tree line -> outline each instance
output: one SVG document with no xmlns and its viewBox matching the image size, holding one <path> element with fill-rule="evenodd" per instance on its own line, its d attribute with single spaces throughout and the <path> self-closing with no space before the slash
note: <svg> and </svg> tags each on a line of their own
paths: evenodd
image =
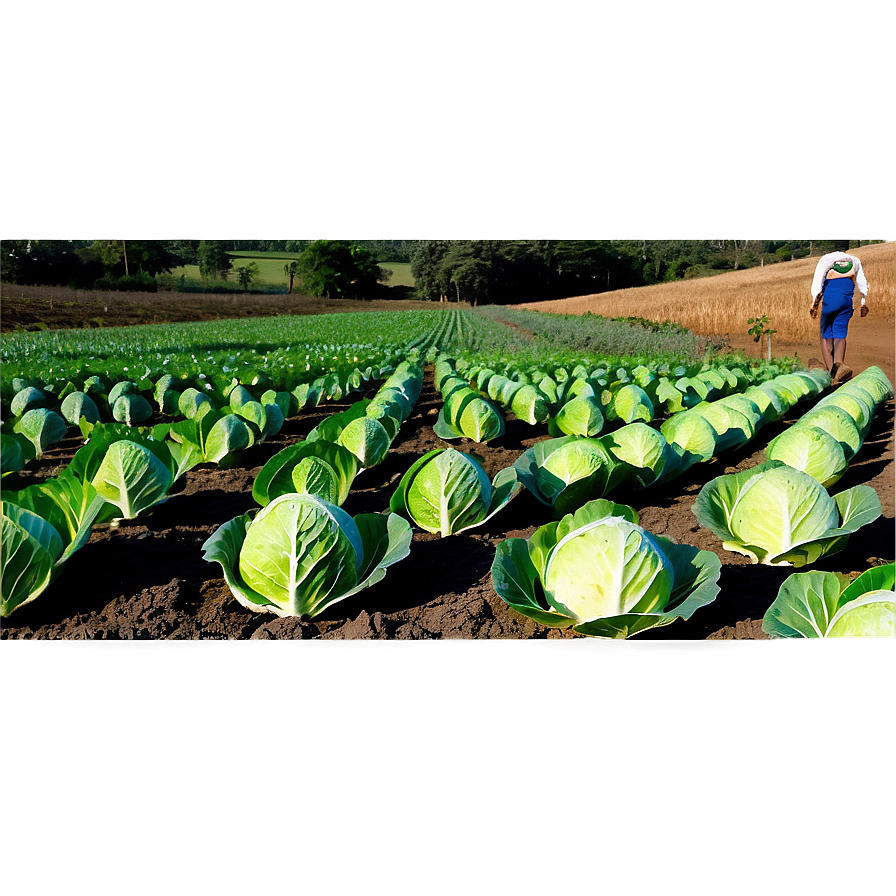
<svg viewBox="0 0 896 896">
<path fill-rule="evenodd" d="M 366 298 L 380 290 L 385 276 L 379 264 L 410 260 L 417 298 L 434 301 L 493 303 L 528 301 L 594 293 L 689 278 L 779 262 L 880 241 L 794 240 L 413 240 L 354 241 L 338 240 L 290 241 L 188 240 L 146 241 L 114 240 L 4 240 L 0 246 L 0 275 L 6 283 L 121 289 L 156 290 L 156 277 L 182 265 L 197 264 L 204 282 L 235 279 L 247 290 L 259 269 L 251 260 L 235 259 L 233 253 L 284 253 L 284 273 L 292 293 L 294 288 L 309 296 Z"/>
<path fill-rule="evenodd" d="M 425 240 L 413 255 L 411 268 L 418 298 L 445 301 L 468 301 L 473 304 L 531 301 L 595 293 L 704 276 L 815 255 L 878 241 L 820 240 L 504 240 Z"/>
</svg>

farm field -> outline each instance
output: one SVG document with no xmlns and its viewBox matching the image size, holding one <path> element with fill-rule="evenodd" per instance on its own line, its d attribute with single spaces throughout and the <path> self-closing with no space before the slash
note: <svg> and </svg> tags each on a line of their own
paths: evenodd
<svg viewBox="0 0 896 896">
<path fill-rule="evenodd" d="M 517 307 L 557 314 L 582 314 L 589 312 L 607 317 L 637 315 L 657 322 L 672 320 L 700 334 L 733 337 L 739 347 L 752 342 L 746 334 L 748 318 L 767 314 L 777 332 L 773 337 L 773 354 L 782 354 L 792 346 L 810 346 L 814 354 L 817 347 L 817 322 L 808 316 L 809 289 L 818 258 L 807 258 L 703 278 L 521 305 Z M 873 244 L 851 250 L 862 262 L 870 288 L 868 303 L 872 313 L 861 322 L 863 329 L 875 329 L 888 335 L 891 348 L 896 317 L 896 243 Z M 854 320 L 850 328 L 860 323 Z"/>
<path fill-rule="evenodd" d="M 2 620 L 2 638 L 391 638 L 582 638 L 570 629 L 549 627 L 510 608 L 495 589 L 492 569 L 498 547 L 509 539 L 528 538 L 558 516 L 528 485 L 481 525 L 444 537 L 415 525 L 408 555 L 388 568 L 384 579 L 306 619 L 250 611 L 236 597 L 219 564 L 203 558 L 203 548 L 222 526 L 260 507 L 253 487 L 283 450 L 331 438 L 332 425 L 402 372 L 405 359 L 422 374 L 419 396 L 407 401 L 386 448 L 354 477 L 341 508 L 352 517 L 387 512 L 408 469 L 430 451 L 449 447 L 477 459 L 489 480 L 580 425 L 619 446 L 621 432 L 656 435 L 659 424 L 750 389 L 793 376 L 791 362 L 763 365 L 738 355 L 702 360 L 706 343 L 688 332 L 661 333 L 634 326 L 580 321 L 573 328 L 546 315 L 531 329 L 505 323 L 499 309 L 430 309 L 416 311 L 213 322 L 175 326 L 16 334 L 3 337 L 4 421 L 20 391 L 13 379 L 42 377 L 44 391 L 54 396 L 101 373 L 109 384 L 133 377 L 135 389 L 108 401 L 108 408 L 132 394 L 160 402 L 144 426 L 180 418 L 163 393 L 171 392 L 181 413 L 188 383 L 207 389 L 211 404 L 241 414 L 233 396 L 244 389 L 247 406 L 283 407 L 257 423 L 255 443 L 233 452 L 229 463 L 199 462 L 184 470 L 165 500 L 122 520 L 98 522 L 46 591 Z M 794 567 L 758 565 L 723 547 L 718 536 L 698 523 L 692 508 L 705 485 L 720 476 L 746 471 L 766 461 L 765 445 L 790 429 L 817 402 L 838 392 L 820 377 L 816 389 L 738 441 L 664 481 L 651 482 L 649 462 L 626 466 L 609 499 L 633 507 L 644 530 L 719 557 L 718 596 L 689 617 L 631 635 L 636 639 L 748 639 L 765 637 L 760 621 Z M 893 399 L 881 399 L 848 466 L 840 470 L 832 495 L 863 485 L 874 490 L 883 511 L 839 552 L 823 557 L 810 567 L 854 576 L 894 558 Z M 70 426 L 63 436 L 3 480 L 4 495 L 50 480 L 72 467 L 84 438 Z M 483 404 L 487 423 L 454 416 L 451 407 L 464 388 Z M 586 424 L 574 416 L 563 423 L 564 400 L 590 409 Z M 674 409 L 675 402 L 715 383 L 692 410 Z M 174 374 L 162 389 L 159 375 Z M 137 397 L 124 403 L 136 411 Z M 293 408 L 290 393 L 303 404 Z"/>
<path fill-rule="evenodd" d="M 190 322 L 263 317 L 309 315 L 379 310 L 416 310 L 432 308 L 432 303 L 397 299 L 351 300 L 327 300 L 303 295 L 236 293 L 232 295 L 170 292 L 125 292 L 4 284 L 0 296 L 0 328 L 3 332 L 115 327 L 176 322 Z"/>
</svg>

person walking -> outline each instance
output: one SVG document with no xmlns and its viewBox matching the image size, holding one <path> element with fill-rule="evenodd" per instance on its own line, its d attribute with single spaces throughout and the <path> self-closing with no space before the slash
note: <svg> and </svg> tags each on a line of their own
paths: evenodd
<svg viewBox="0 0 896 896">
<path fill-rule="evenodd" d="M 824 366 L 831 372 L 832 382 L 839 384 L 848 380 L 852 375 L 852 371 L 845 363 L 846 341 L 848 326 L 854 311 L 853 301 L 856 285 L 862 294 L 860 316 L 865 317 L 869 312 L 866 303 L 868 284 L 859 258 L 842 251 L 834 251 L 824 255 L 818 260 L 811 288 L 811 298 L 810 315 L 814 318 L 820 315 L 820 345 Z"/>
</svg>

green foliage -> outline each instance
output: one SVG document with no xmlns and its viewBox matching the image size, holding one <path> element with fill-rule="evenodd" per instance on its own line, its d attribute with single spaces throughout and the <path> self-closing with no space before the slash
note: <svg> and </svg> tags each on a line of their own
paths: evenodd
<svg viewBox="0 0 896 896">
<path fill-rule="evenodd" d="M 660 325 L 635 319 L 610 319 L 595 315 L 565 315 L 510 308 L 490 308 L 482 308 L 478 313 L 497 321 L 506 321 L 531 333 L 537 342 L 550 346 L 553 353 L 560 349 L 576 350 L 587 354 L 626 356 L 650 355 L 655 358 L 664 356 L 671 362 L 680 363 L 696 359 L 700 342 L 696 334 L 678 325 Z"/>
<path fill-rule="evenodd" d="M 249 262 L 245 265 L 239 266 L 236 270 L 238 277 L 239 284 L 244 290 L 248 290 L 250 283 L 259 273 L 259 266 L 254 262 Z"/>
<path fill-rule="evenodd" d="M 793 574 L 783 582 L 776 598 L 763 617 L 762 630 L 774 638 L 861 637 L 896 637 L 896 595 L 894 591 L 894 563 L 867 570 L 850 583 L 836 573 L 817 571 Z"/>
<path fill-rule="evenodd" d="M 134 274 L 122 276 L 107 275 L 97 279 L 93 285 L 95 289 L 106 290 L 136 292 L 155 292 L 159 289 L 154 275 L 141 271 Z"/>
<path fill-rule="evenodd" d="M 759 317 L 750 317 L 747 322 L 751 325 L 747 330 L 748 334 L 752 337 L 754 342 L 759 342 L 763 336 L 769 336 L 778 332 L 777 329 L 769 328 L 770 320 L 766 314 Z"/>
<path fill-rule="evenodd" d="M 70 285 L 78 287 L 89 287 L 103 274 L 104 268 L 101 261 L 86 251 L 92 242 L 88 240 L 4 240 L 0 244 L 0 262 L 4 282 L 41 285 Z"/>
<path fill-rule="evenodd" d="M 354 296 L 363 296 L 375 286 L 381 276 L 381 272 L 374 256 L 369 250 L 355 244 L 337 240 L 316 240 L 304 250 L 298 260 L 298 272 L 304 293 L 311 296 L 331 298 Z"/>
<path fill-rule="evenodd" d="M 197 258 L 200 274 L 204 280 L 215 279 L 226 280 L 232 267 L 232 259 L 225 248 L 225 244 L 221 241 L 211 241 L 201 240 L 197 250 Z"/>
</svg>

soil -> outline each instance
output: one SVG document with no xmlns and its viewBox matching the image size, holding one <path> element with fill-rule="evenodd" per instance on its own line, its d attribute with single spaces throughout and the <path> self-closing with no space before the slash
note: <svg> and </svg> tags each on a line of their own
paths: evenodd
<svg viewBox="0 0 896 896">
<path fill-rule="evenodd" d="M 550 511 L 524 490 L 487 525 L 446 539 L 415 531 L 410 556 L 391 567 L 380 583 L 334 605 L 314 620 L 305 621 L 246 611 L 230 594 L 218 565 L 203 561 L 200 547 L 221 523 L 256 507 L 250 493 L 254 478 L 271 455 L 300 439 L 324 417 L 349 405 L 332 404 L 291 417 L 278 435 L 246 452 L 241 464 L 225 471 L 205 464 L 185 474 L 182 489 L 143 518 L 95 527 L 89 543 L 71 557 L 59 579 L 42 596 L 3 621 L 2 638 L 93 639 L 495 639 L 575 638 L 580 636 L 543 627 L 513 612 L 500 600 L 491 583 L 490 569 L 497 543 L 509 537 L 526 537 L 551 518 Z M 636 493 L 614 492 L 614 500 L 635 506 L 646 529 L 718 553 L 723 563 L 719 596 L 690 619 L 637 635 L 634 639 L 762 639 L 761 617 L 792 569 L 750 565 L 746 558 L 726 552 L 711 533 L 698 527 L 690 510 L 702 485 L 719 474 L 751 467 L 765 458 L 754 446 L 691 469 L 686 482 Z M 812 568 L 856 574 L 894 554 L 893 404 L 891 400 L 878 414 L 863 446 L 836 490 L 862 483 L 873 485 L 881 499 L 885 514 L 850 540 L 847 549 Z M 399 479 L 415 458 L 433 448 L 447 445 L 432 430 L 441 403 L 429 373 L 413 413 L 404 423 L 385 463 L 360 474 L 344 507 L 350 514 L 385 510 Z M 534 427 L 509 416 L 505 435 L 483 446 L 462 439 L 454 443 L 460 450 L 478 455 L 490 477 L 512 462 L 528 447 L 548 437 L 545 427 Z M 80 444 L 73 436 L 32 465 L 28 476 L 11 473 L 3 485 L 15 489 L 60 471 Z M 762 446 L 796 417 L 762 430 Z"/>
<path fill-rule="evenodd" d="M 167 292 L 130 292 L 83 290 L 55 287 L 1 284 L 0 289 L 0 331 L 88 328 L 270 316 L 286 314 L 297 315 L 378 310 L 396 310 L 432 307 L 432 303 L 407 300 L 410 290 L 400 287 L 383 287 L 378 292 L 382 297 L 369 300 L 338 299 L 330 300 L 299 295 L 244 293 L 210 294 Z"/>
<path fill-rule="evenodd" d="M 846 346 L 845 363 L 857 373 L 872 365 L 880 367 L 892 383 L 896 383 L 896 332 L 892 323 L 875 316 L 873 312 L 863 319 L 856 313 L 850 322 Z M 778 356 L 791 356 L 795 354 L 806 364 L 812 359 L 821 359 L 821 351 L 818 342 L 784 342 L 773 337 L 773 355 Z M 730 348 L 744 351 L 748 356 L 759 357 L 760 348 L 747 334 L 737 334 L 727 338 Z"/>
</svg>

